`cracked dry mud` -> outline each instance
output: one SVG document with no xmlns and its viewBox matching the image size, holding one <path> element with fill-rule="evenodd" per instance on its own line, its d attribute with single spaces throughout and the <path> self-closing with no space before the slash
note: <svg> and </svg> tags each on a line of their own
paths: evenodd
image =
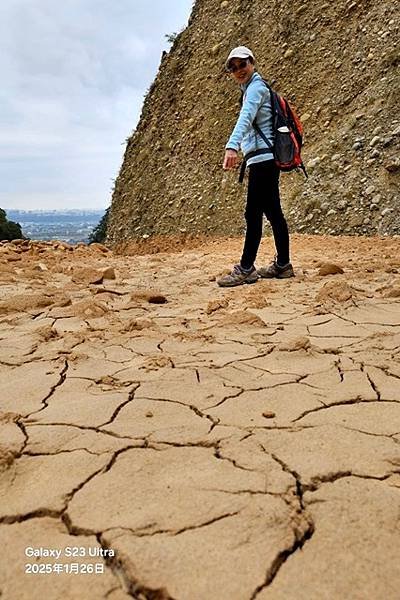
<svg viewBox="0 0 400 600">
<path fill-rule="evenodd" d="M 0 537 L 3 551 L 0 563 L 0 597 L 5 600 L 66 599 L 237 600 L 398 599 L 400 586 L 400 239 L 293 236 L 296 279 L 265 281 L 234 289 L 218 289 L 213 278 L 238 258 L 241 240 L 213 241 L 181 252 L 121 257 L 98 247 L 68 249 L 59 244 L 0 245 Z M 25 547 L 48 548 L 71 547 L 113 549 L 116 556 L 94 559 L 105 565 L 103 575 L 25 574 Z M 344 274 L 319 276 L 320 264 L 330 262 L 343 268 Z M 96 272 L 112 267 L 117 277 L 95 285 Z M 270 240 L 265 239 L 264 256 L 273 251 Z"/>
</svg>

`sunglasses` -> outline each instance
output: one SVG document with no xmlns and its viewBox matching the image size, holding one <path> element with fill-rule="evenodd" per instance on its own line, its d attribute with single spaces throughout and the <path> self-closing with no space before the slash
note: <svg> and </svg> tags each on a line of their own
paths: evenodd
<svg viewBox="0 0 400 600">
<path fill-rule="evenodd" d="M 234 73 L 238 71 L 239 70 L 243 69 L 247 66 L 248 62 L 248 59 L 243 59 L 245 60 L 241 60 L 237 65 L 233 65 L 226 70 L 230 73 Z"/>
</svg>

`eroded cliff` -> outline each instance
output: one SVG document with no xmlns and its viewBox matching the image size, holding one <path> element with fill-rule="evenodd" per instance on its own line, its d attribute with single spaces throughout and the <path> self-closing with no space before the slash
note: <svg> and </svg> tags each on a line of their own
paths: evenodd
<svg viewBox="0 0 400 600">
<path fill-rule="evenodd" d="M 306 127 L 304 157 L 310 176 L 306 182 L 299 173 L 283 174 L 282 196 L 292 231 L 321 233 L 390 234 L 400 233 L 399 196 L 400 162 L 400 119 L 398 112 L 400 89 L 399 10 L 392 1 L 340 0 L 334 3 L 307 0 L 295 5 L 287 0 L 276 2 L 260 0 L 196 0 L 187 28 L 177 38 L 170 51 L 163 56 L 157 76 L 147 95 L 138 127 L 128 141 L 123 162 L 113 193 L 108 236 L 111 243 L 158 234 L 188 233 L 237 234 L 243 230 L 242 207 L 246 188 L 237 183 L 237 173 L 224 173 L 221 168 L 224 146 L 235 121 L 238 110 L 238 89 L 224 72 L 224 61 L 230 49 L 239 44 L 249 45 L 256 54 L 258 71 L 294 103 Z"/>
</svg>

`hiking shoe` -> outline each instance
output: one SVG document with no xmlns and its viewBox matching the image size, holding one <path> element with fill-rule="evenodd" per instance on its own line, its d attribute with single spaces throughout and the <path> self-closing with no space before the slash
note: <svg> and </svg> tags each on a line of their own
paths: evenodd
<svg viewBox="0 0 400 600">
<path fill-rule="evenodd" d="M 289 278 L 295 276 L 292 265 L 291 263 L 288 263 L 284 266 L 279 266 L 275 259 L 271 264 L 265 267 L 261 267 L 261 268 L 257 270 L 259 277 L 264 278 Z"/>
<path fill-rule="evenodd" d="M 233 271 L 229 274 L 224 276 L 218 280 L 217 279 L 217 284 L 221 287 L 232 287 L 244 284 L 248 284 L 255 283 L 259 278 L 256 270 L 254 266 L 253 266 L 252 270 L 246 272 L 239 264 L 238 264 L 233 267 Z"/>
</svg>

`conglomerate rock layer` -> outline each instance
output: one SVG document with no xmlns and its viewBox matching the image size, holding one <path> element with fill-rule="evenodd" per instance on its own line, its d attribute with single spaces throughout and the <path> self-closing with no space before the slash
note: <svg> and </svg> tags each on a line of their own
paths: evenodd
<svg viewBox="0 0 400 600">
<path fill-rule="evenodd" d="M 108 237 L 114 243 L 145 235 L 186 232 L 195 233 L 236 234 L 243 228 L 242 209 L 245 188 L 237 183 L 237 172 L 224 173 L 221 169 L 223 150 L 239 110 L 237 85 L 224 73 L 224 62 L 231 48 L 244 43 L 255 51 L 258 71 L 296 106 L 305 126 L 304 158 L 310 176 L 306 181 L 300 173 L 283 174 L 283 200 L 292 230 L 317 233 L 370 233 L 387 234 L 400 233 L 400 157 L 400 119 L 398 113 L 400 97 L 399 4 L 390 0 L 338 0 L 334 2 L 307 0 L 302 2 L 253 0 L 196 0 L 188 26 L 177 38 L 170 51 L 163 56 L 158 74 L 146 97 L 139 125 L 128 141 L 123 162 L 113 194 Z"/>
<path fill-rule="evenodd" d="M 239 240 L 211 241 L 180 252 L 145 253 L 154 246 L 137 248 L 135 257 L 117 255 L 97 243 L 89 247 L 22 241 L 0 245 L 0 534 L 0 593 L 2 600 L 122 600 L 130 598 L 141 600 L 398 600 L 400 585 L 400 281 L 399 239 L 334 237 L 297 235 L 293 238 L 296 278 L 289 280 L 260 280 L 253 285 L 230 289 L 218 288 L 214 279 L 240 252 Z M 269 239 L 264 250 L 272 251 Z"/>
</svg>

